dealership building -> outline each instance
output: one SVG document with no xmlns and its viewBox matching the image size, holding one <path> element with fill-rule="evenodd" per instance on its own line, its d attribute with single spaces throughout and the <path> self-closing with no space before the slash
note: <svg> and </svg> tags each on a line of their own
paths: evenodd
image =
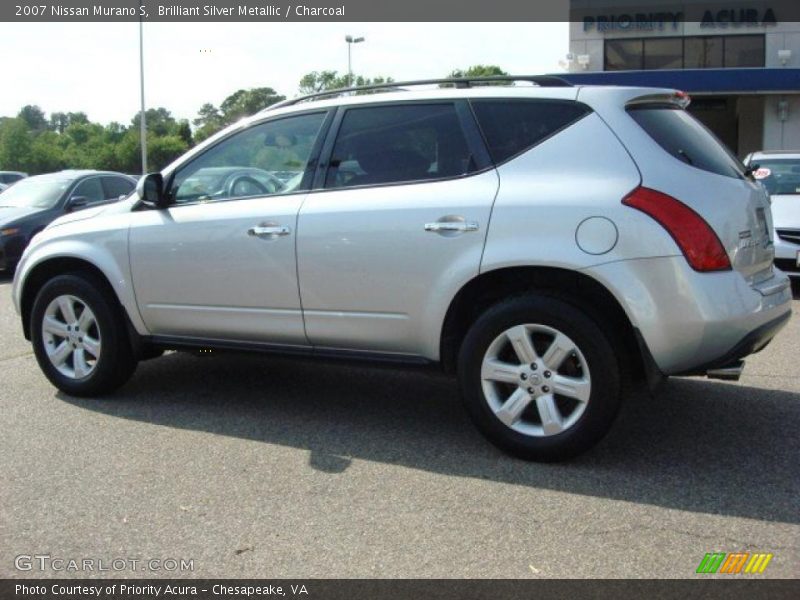
<svg viewBox="0 0 800 600">
<path fill-rule="evenodd" d="M 691 0 L 669 4 L 669 8 L 642 9 L 643 3 L 619 1 L 612 8 L 607 1 L 573 0 L 571 4 L 569 53 L 566 58 L 568 74 L 564 77 L 577 84 L 606 84 L 668 87 L 687 91 L 693 99 L 689 110 L 741 157 L 755 150 L 800 150 L 800 23 L 796 13 L 800 2 L 728 2 L 724 4 Z"/>
</svg>

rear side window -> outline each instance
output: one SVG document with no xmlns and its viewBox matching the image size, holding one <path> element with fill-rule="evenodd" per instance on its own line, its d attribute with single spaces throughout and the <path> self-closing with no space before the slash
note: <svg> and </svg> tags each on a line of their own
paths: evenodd
<svg viewBox="0 0 800 600">
<path fill-rule="evenodd" d="M 325 184 L 326 188 L 335 188 L 431 180 L 461 176 L 476 169 L 454 105 L 447 104 L 411 104 L 347 109 L 334 146 Z"/>
<path fill-rule="evenodd" d="M 472 106 L 487 143 L 492 160 L 497 164 L 505 161 L 537 144 L 586 115 L 591 109 L 574 101 L 490 99 L 492 100 L 472 100 Z"/>
<path fill-rule="evenodd" d="M 742 166 L 736 157 L 704 126 L 688 113 L 679 107 L 657 106 L 632 107 L 628 111 L 632 118 L 647 132 L 650 137 L 672 156 L 692 166 L 717 174 L 737 178 L 744 178 Z"/>
</svg>

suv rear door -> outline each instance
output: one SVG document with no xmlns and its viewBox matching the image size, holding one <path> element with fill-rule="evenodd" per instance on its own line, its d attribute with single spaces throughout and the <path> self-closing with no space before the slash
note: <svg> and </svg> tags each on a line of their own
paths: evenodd
<svg viewBox="0 0 800 600">
<path fill-rule="evenodd" d="M 698 121 L 687 112 L 673 105 L 643 104 L 629 108 L 629 115 L 676 161 L 680 161 L 691 169 L 684 169 L 685 175 L 667 183 L 663 183 L 659 189 L 688 204 L 706 220 L 716 232 L 727 251 L 733 267 L 747 277 L 757 277 L 760 273 L 767 274 L 774 258 L 771 215 L 768 198 L 762 187 L 745 176 L 740 162 Z M 649 178 L 644 177 L 645 185 Z"/>
<path fill-rule="evenodd" d="M 716 233 L 727 253 L 732 267 L 753 284 L 771 277 L 774 252 L 772 237 L 772 221 L 768 196 L 760 185 L 744 175 L 741 162 L 704 126 L 684 109 L 689 100 L 685 94 L 671 90 L 636 88 L 593 88 L 589 86 L 580 89 L 579 98 L 589 104 L 608 124 L 630 153 L 641 173 L 641 185 L 672 196 L 699 214 Z"/>
<path fill-rule="evenodd" d="M 429 336 L 431 328 L 439 327 L 444 316 L 437 313 L 466 281 L 477 275 L 498 180 L 466 101 L 427 101 L 344 107 L 340 109 L 322 157 L 314 191 L 309 194 L 299 213 L 297 252 L 299 280 L 307 336 L 312 346 L 435 356 L 439 348 L 425 347 L 422 340 L 438 339 L 438 332 Z"/>
</svg>

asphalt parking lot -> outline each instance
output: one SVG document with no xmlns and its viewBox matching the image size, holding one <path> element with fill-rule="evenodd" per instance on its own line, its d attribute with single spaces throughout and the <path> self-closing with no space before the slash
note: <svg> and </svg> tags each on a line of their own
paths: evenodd
<svg viewBox="0 0 800 600">
<path fill-rule="evenodd" d="M 769 552 L 775 555 L 762 577 L 800 577 L 800 300 L 794 300 L 794 320 L 766 350 L 750 359 L 741 382 L 727 383 L 696 379 L 670 379 L 653 398 L 640 393 L 627 404 L 610 435 L 591 453 L 565 465 L 530 464 L 504 456 L 483 440 L 467 420 L 452 380 L 434 375 L 257 356 L 172 354 L 140 365 L 134 379 L 111 398 L 78 400 L 55 391 L 40 373 L 10 301 L 10 283 L 3 277 L 0 281 L 0 577 L 81 576 L 73 573 L 15 569 L 17 555 L 47 554 L 67 559 L 192 559 L 194 571 L 106 572 L 108 576 L 275 577 L 468 577 L 472 578 L 581 577 L 691 577 L 706 552 Z"/>
</svg>

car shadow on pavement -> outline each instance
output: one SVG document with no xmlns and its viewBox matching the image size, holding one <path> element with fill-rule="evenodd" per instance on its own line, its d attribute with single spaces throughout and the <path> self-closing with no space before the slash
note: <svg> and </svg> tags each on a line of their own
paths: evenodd
<svg viewBox="0 0 800 600">
<path fill-rule="evenodd" d="M 594 450 L 570 462 L 555 464 L 528 463 L 503 455 L 481 437 L 462 409 L 454 381 L 441 375 L 304 360 L 230 354 L 209 357 L 174 353 L 142 364 L 132 380 L 116 394 L 102 399 L 81 399 L 58 394 L 64 401 L 85 409 L 167 427 L 199 431 L 309 450 L 309 467 L 335 476 L 347 470 L 352 460 L 376 461 L 453 476 L 478 478 L 506 483 L 662 506 L 675 509 L 780 522 L 800 522 L 797 500 L 800 495 L 800 445 L 796 427 L 800 421 L 800 394 L 697 379 L 671 379 L 653 397 L 641 392 L 627 402 L 611 433 Z"/>
</svg>

